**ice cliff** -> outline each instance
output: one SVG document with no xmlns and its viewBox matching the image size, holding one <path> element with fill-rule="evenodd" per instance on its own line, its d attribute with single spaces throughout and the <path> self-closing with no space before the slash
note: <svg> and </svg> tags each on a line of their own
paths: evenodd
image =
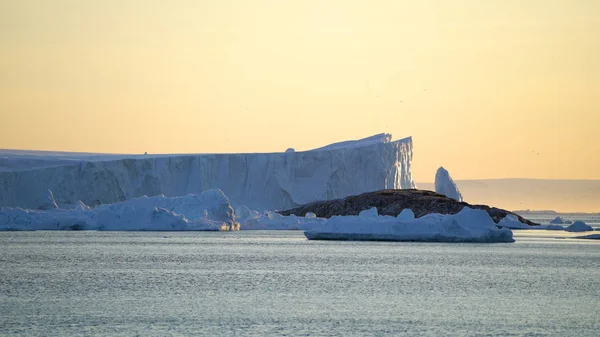
<svg viewBox="0 0 600 337">
<path fill-rule="evenodd" d="M 462 196 L 456 184 L 450 176 L 448 171 L 441 166 L 436 172 L 435 181 L 435 192 L 456 200 L 460 202 L 464 201 Z"/>
<path fill-rule="evenodd" d="M 80 200 L 91 206 L 120 202 L 145 195 L 152 196 L 163 194 L 168 197 L 185 195 L 212 189 L 222 189 L 234 206 L 246 205 L 253 209 L 287 209 L 313 201 L 339 198 L 382 189 L 416 188 L 411 174 L 412 138 L 406 138 L 392 142 L 390 134 L 382 134 L 363 139 L 333 144 L 325 147 L 303 152 L 289 151 L 280 153 L 224 154 L 133 156 L 30 152 L 20 151 L 0 151 L 0 206 L 30 208 L 53 208 L 52 201 L 59 205 L 75 204 Z M 48 190 L 53 194 L 51 199 Z"/>
</svg>

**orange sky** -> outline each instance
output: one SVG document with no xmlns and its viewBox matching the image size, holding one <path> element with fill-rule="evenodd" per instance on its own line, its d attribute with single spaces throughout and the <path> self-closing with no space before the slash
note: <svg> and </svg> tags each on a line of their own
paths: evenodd
<svg viewBox="0 0 600 337">
<path fill-rule="evenodd" d="M 600 179 L 600 1 L 530 0 L 333 1 L 292 0 L 248 1 L 58 0 L 0 0 L 0 148 L 128 153 L 245 152 L 283 151 L 290 146 L 300 150 L 388 131 L 398 138 L 413 135 L 415 153 L 413 173 L 417 181 L 432 181 L 437 167 L 444 164 L 455 179 L 526 177 L 531 178 Z"/>
</svg>

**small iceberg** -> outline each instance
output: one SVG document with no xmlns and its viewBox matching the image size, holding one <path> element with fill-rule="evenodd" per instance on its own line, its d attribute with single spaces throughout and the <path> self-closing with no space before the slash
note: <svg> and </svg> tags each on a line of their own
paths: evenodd
<svg viewBox="0 0 600 337">
<path fill-rule="evenodd" d="M 574 237 L 572 238 L 579 239 L 587 239 L 596 240 L 600 240 L 600 234 L 589 234 L 591 235 L 580 236 Z"/>
<path fill-rule="evenodd" d="M 579 221 L 576 221 L 571 225 L 566 228 L 565 231 L 570 232 L 578 232 L 593 231 L 594 229 L 590 226 L 586 224 L 584 223 L 586 222 L 581 221 L 577 220 Z"/>
<path fill-rule="evenodd" d="M 550 223 L 551 224 L 572 224 L 572 221 L 568 219 L 563 218 L 559 216 L 557 216 L 557 217 L 551 220 Z"/>
<path fill-rule="evenodd" d="M 498 226 L 503 228 L 518 229 L 539 229 L 537 228 L 538 227 L 530 226 L 519 221 L 518 218 L 514 215 L 510 214 L 506 216 L 498 223 Z"/>
</svg>

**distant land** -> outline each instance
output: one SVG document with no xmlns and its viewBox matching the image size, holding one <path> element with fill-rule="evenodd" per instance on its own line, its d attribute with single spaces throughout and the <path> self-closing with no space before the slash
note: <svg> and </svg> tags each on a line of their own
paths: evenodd
<svg viewBox="0 0 600 337">
<path fill-rule="evenodd" d="M 516 179 L 455 180 L 466 202 L 473 204 L 484 204 L 510 210 L 552 210 L 564 213 L 573 212 L 600 213 L 600 180 L 561 180 L 539 179 Z M 434 190 L 434 183 L 417 182 L 418 189 Z"/>
</svg>

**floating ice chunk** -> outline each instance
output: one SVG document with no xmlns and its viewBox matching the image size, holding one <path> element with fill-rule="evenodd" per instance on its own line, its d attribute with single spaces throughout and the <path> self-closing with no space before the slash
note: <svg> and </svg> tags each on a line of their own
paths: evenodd
<svg viewBox="0 0 600 337">
<path fill-rule="evenodd" d="M 550 224 L 542 227 L 545 229 L 548 230 L 565 230 L 565 227 L 561 225 Z"/>
<path fill-rule="evenodd" d="M 573 238 L 582 239 L 587 239 L 600 240 L 600 234 L 589 234 L 591 235 L 579 236 Z"/>
<path fill-rule="evenodd" d="M 572 232 L 578 232 L 593 231 L 594 229 L 590 226 L 586 224 L 584 223 L 586 222 L 581 221 L 577 220 L 579 221 L 576 221 L 571 225 L 566 228 L 565 231 Z"/>
<path fill-rule="evenodd" d="M 487 212 L 466 207 L 458 213 L 454 215 L 431 214 L 411 221 L 402 221 L 396 218 L 382 216 L 369 218 L 358 216 L 336 216 L 331 218 L 321 227 L 305 231 L 305 235 L 308 239 L 325 240 L 370 240 L 393 241 L 422 241 L 445 242 L 514 242 L 511 230 L 506 228 L 498 228 Z"/>
<path fill-rule="evenodd" d="M 456 200 L 462 202 L 463 198 L 457 186 L 453 180 L 450 176 L 448 171 L 441 166 L 436 172 L 435 181 L 435 192 Z"/>
<path fill-rule="evenodd" d="M 498 225 L 500 227 L 514 229 L 536 229 L 536 228 L 520 222 L 516 216 L 511 214 L 509 214 L 502 219 L 501 219 Z"/>
<path fill-rule="evenodd" d="M 364 218 L 371 218 L 376 217 L 378 216 L 378 212 L 376 207 L 372 207 L 368 209 L 361 211 L 358 216 Z"/>
<path fill-rule="evenodd" d="M 550 221 L 550 224 L 572 224 L 572 221 L 568 219 L 565 219 L 559 216 Z"/>
<path fill-rule="evenodd" d="M 287 153 L 294 153 L 295 151 L 295 149 L 293 148 L 289 148 L 284 152 Z"/>
<path fill-rule="evenodd" d="M 312 212 L 308 212 L 305 214 L 305 218 L 316 218 L 316 214 Z"/>
<path fill-rule="evenodd" d="M 562 217 L 558 216 L 556 217 L 549 222 L 551 224 L 564 224 L 564 219 Z"/>
<path fill-rule="evenodd" d="M 416 217 L 415 216 L 412 210 L 408 208 L 404 209 L 397 215 L 397 217 L 400 220 L 412 220 Z"/>
</svg>

